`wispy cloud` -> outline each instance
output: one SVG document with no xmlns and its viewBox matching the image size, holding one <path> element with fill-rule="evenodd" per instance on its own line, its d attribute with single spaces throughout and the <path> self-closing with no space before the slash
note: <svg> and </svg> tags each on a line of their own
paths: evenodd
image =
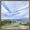
<svg viewBox="0 0 30 30">
<path fill-rule="evenodd" d="M 8 2 L 8 1 L 5 1 L 3 2 L 3 1 L 1 2 L 2 4 L 1 4 L 1 19 L 21 19 L 21 18 L 29 18 L 29 1 L 10 1 Z M 11 11 L 12 13 L 8 12 Z M 6 6 L 3 6 L 3 5 L 6 5 Z M 10 10 L 8 11 L 8 10 Z M 5 4 L 4 4 L 5 3 Z M 7 7 L 6 6 L 7 6 Z M 8 8 L 7 8 L 8 7 Z"/>
</svg>

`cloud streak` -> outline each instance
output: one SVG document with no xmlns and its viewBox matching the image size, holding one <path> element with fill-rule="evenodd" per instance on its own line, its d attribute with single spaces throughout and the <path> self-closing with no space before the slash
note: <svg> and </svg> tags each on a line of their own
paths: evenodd
<svg viewBox="0 0 30 30">
<path fill-rule="evenodd" d="M 14 1 L 10 1 L 9 2 L 7 1 L 7 2 L 5 1 L 5 2 L 2 1 L 1 3 L 3 4 L 1 5 L 1 19 L 21 19 L 21 18 L 29 18 L 29 2 L 28 1 L 19 1 L 19 2 L 17 1 L 14 2 Z M 11 14 L 10 12 L 12 12 Z M 5 4 L 4 4 L 5 3 Z M 4 6 L 3 5 L 4 5 Z M 6 7 L 7 6 L 7 7 Z M 7 7 L 8 7 L 8 8 Z M 9 12 L 10 11 L 10 12 Z M 8 18 L 7 18 L 8 17 Z"/>
</svg>

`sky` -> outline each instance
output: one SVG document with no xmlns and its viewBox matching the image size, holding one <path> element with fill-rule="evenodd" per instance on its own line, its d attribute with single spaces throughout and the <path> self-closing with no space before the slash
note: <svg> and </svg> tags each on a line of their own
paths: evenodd
<svg viewBox="0 0 30 30">
<path fill-rule="evenodd" d="M 29 1 L 1 1 L 1 19 L 20 19 L 25 18 L 29 18 Z"/>
</svg>

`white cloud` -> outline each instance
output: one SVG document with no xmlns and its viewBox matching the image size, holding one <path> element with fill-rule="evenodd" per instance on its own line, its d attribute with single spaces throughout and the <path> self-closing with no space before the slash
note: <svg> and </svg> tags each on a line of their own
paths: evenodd
<svg viewBox="0 0 30 30">
<path fill-rule="evenodd" d="M 1 19 L 16 19 L 26 17 L 28 18 L 29 16 L 29 2 L 27 1 L 21 1 L 17 2 L 19 1 L 13 2 L 15 1 L 10 1 L 8 2 L 7 0 L 7 4 L 5 1 L 5 3 L 8 7 L 13 13 L 9 13 L 8 10 L 6 10 L 3 6 L 4 1 L 1 6 Z M 14 12 L 18 10 L 19 10 L 18 12 Z M 26 4 L 24 7 L 25 2 Z M 15 5 L 16 3 L 16 7 Z M 14 9 L 15 9 L 15 10 L 14 11 Z M 14 14 L 16 15 L 13 15 Z"/>
</svg>

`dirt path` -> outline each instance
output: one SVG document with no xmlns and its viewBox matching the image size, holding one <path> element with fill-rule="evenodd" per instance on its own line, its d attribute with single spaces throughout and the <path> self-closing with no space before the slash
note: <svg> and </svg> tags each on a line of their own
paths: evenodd
<svg viewBox="0 0 30 30">
<path fill-rule="evenodd" d="M 30 27 L 26 26 L 25 26 L 13 27 L 15 25 L 12 24 L 10 25 L 2 26 L 2 29 L 28 29 Z"/>
</svg>

